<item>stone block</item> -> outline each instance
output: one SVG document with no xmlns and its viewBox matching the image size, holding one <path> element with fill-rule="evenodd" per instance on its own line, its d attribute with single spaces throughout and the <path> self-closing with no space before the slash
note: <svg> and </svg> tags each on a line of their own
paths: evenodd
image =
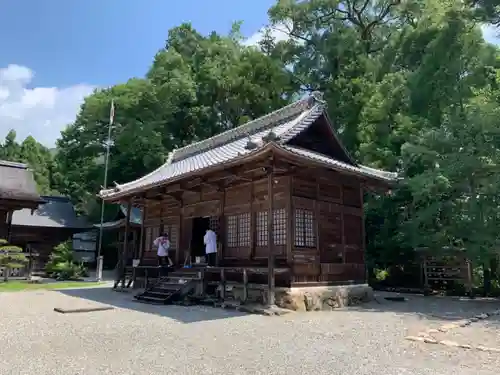
<svg viewBox="0 0 500 375">
<path fill-rule="evenodd" d="M 293 288 L 277 291 L 276 296 L 276 305 L 280 307 L 296 311 L 331 311 L 338 308 L 355 305 L 373 300 L 373 290 L 366 284 L 360 285 L 345 285 L 337 286 L 311 287 Z"/>
</svg>

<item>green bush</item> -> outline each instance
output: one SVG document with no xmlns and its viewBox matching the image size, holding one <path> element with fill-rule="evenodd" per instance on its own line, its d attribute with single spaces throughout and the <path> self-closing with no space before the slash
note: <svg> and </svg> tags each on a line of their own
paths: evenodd
<svg viewBox="0 0 500 375">
<path fill-rule="evenodd" d="M 375 277 L 377 281 L 383 281 L 387 279 L 390 275 L 388 269 L 376 269 L 374 270 L 375 274 Z"/>
<path fill-rule="evenodd" d="M 45 271 L 49 277 L 59 280 L 77 280 L 82 278 L 88 276 L 87 270 L 82 263 L 75 262 L 73 255 L 73 251 L 70 240 L 56 246 L 50 256 L 48 263 L 46 264 Z"/>
<path fill-rule="evenodd" d="M 29 262 L 21 247 L 15 246 L 10 244 L 4 239 L 0 239 L 0 267 L 4 268 L 4 281 L 7 283 L 10 272 L 13 268 L 20 268 L 25 266 Z"/>
</svg>

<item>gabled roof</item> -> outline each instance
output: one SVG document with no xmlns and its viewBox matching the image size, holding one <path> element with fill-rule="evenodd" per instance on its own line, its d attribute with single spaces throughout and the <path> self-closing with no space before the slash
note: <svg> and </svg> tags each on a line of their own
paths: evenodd
<svg viewBox="0 0 500 375">
<path fill-rule="evenodd" d="M 125 204 L 119 204 L 119 212 L 117 216 L 116 215 L 117 220 L 110 221 L 102 223 L 102 229 L 107 230 L 115 229 L 123 227 L 126 225 L 127 205 Z M 142 212 L 140 208 L 136 207 L 131 207 L 130 219 L 129 221 L 131 225 L 142 225 Z M 101 224 L 94 224 L 94 228 L 100 228 Z"/>
<path fill-rule="evenodd" d="M 46 202 L 39 205 L 37 209 L 32 212 L 32 210 L 27 208 L 13 212 L 12 224 L 16 226 L 45 227 L 56 228 L 81 229 L 91 228 L 91 224 L 90 226 L 83 217 L 78 217 L 75 211 L 74 207 L 69 198 L 58 196 L 42 196 L 42 199 Z"/>
<path fill-rule="evenodd" d="M 325 105 L 319 92 L 312 95 L 255 120 L 207 139 L 173 151 L 169 155 L 167 162 L 152 172 L 139 179 L 120 185 L 113 189 L 99 191 L 102 199 L 111 199 L 116 198 L 174 181 L 191 174 L 198 173 L 207 168 L 237 162 L 264 151 L 271 147 L 285 153 L 323 164 L 327 167 L 341 171 L 349 172 L 379 180 L 392 181 L 398 177 L 395 173 L 386 172 L 358 165 L 350 156 L 341 143 L 336 133 L 331 126 L 329 132 L 332 138 L 338 145 L 343 154 L 341 161 L 316 152 L 287 144 L 309 128 L 323 115 L 328 120 Z M 273 141 L 265 143 L 264 139 L 272 132 L 277 136 Z M 256 145 L 253 149 L 247 147 L 249 141 Z"/>
<path fill-rule="evenodd" d="M 35 203 L 41 201 L 37 189 L 33 174 L 28 168 L 26 164 L 19 163 L 0 160 L 0 199 L 5 200 L 31 201 Z"/>
</svg>

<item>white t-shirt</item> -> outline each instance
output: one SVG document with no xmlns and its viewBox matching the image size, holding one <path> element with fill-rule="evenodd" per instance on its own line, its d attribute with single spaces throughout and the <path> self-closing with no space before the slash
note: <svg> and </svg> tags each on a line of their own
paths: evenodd
<svg viewBox="0 0 500 375">
<path fill-rule="evenodd" d="M 170 243 L 167 237 L 160 236 L 154 240 L 153 244 L 158 247 L 157 254 L 159 256 L 167 256 L 170 245 Z"/>
<path fill-rule="evenodd" d="M 204 243 L 206 246 L 206 254 L 215 253 L 217 252 L 217 249 L 216 236 L 215 232 L 211 230 L 208 230 L 205 235 L 204 238 Z"/>
</svg>

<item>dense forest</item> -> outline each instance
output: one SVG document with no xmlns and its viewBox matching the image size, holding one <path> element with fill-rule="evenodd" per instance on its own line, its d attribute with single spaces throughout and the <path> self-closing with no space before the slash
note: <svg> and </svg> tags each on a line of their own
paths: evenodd
<svg viewBox="0 0 500 375">
<path fill-rule="evenodd" d="M 402 264 L 411 258 L 415 247 L 426 246 L 437 249 L 447 246 L 464 247 L 472 259 L 495 277 L 498 234 L 500 229 L 500 50 L 483 39 L 481 27 L 500 23 L 496 0 L 463 1 L 443 0 L 314 0 L 304 1 L 282 0 L 269 10 L 269 27 L 258 46 L 246 46 L 236 23 L 227 35 L 200 35 L 191 25 L 185 24 L 170 30 L 163 49 L 158 51 L 146 76 L 98 91 L 86 98 L 75 121 L 63 131 L 54 153 L 30 138 L 18 144 L 12 131 L 1 146 L 0 158 L 28 162 L 33 169 L 41 192 L 69 195 L 81 211 L 95 218 L 99 204 L 95 196 L 103 181 L 103 155 L 105 151 L 111 99 L 117 107 L 111 147 L 109 181 L 125 182 L 141 176 L 162 164 L 170 150 L 210 136 L 274 110 L 312 90 L 322 91 L 335 127 L 348 148 L 358 161 L 371 166 L 397 172 L 405 179 L 388 195 L 367 195 L 367 215 L 368 255 L 372 265 Z M 273 29 L 285 31 L 289 37 L 285 42 L 274 39 Z"/>
</svg>

